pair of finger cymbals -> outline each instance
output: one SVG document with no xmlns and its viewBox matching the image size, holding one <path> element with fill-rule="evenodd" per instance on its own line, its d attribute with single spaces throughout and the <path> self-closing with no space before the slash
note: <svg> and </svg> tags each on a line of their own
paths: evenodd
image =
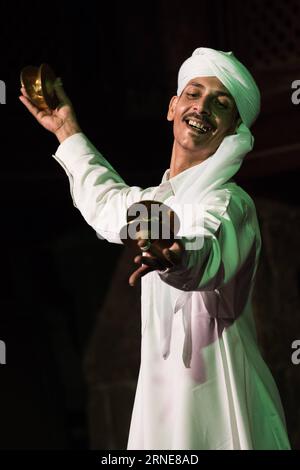
<svg viewBox="0 0 300 470">
<path fill-rule="evenodd" d="M 27 66 L 22 69 L 20 77 L 22 87 L 24 87 L 33 104 L 34 104 L 40 109 L 45 109 L 47 108 L 54 109 L 60 104 L 56 94 L 54 86 L 56 76 L 52 68 L 47 64 L 43 63 L 40 67 L 31 66 Z"/>
</svg>

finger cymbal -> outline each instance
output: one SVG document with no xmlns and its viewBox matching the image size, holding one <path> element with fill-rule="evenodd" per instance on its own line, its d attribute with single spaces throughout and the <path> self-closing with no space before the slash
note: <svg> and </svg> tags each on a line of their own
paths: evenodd
<svg viewBox="0 0 300 470">
<path fill-rule="evenodd" d="M 43 63 L 40 67 L 31 66 L 27 66 L 22 69 L 20 77 L 21 83 L 29 96 L 31 101 L 40 109 L 45 109 L 47 108 L 54 109 L 59 105 L 59 101 L 55 92 L 54 84 L 56 79 L 56 75 L 52 69 L 48 64 Z"/>
<path fill-rule="evenodd" d="M 136 246 L 137 240 L 144 239 L 155 246 L 158 245 L 162 249 L 163 247 L 167 248 L 172 245 L 179 230 L 180 222 L 176 213 L 168 206 L 161 202 L 153 200 L 144 200 L 133 204 L 128 208 L 126 216 L 127 220 L 127 224 L 123 226 L 120 232 L 120 238 L 125 245 L 132 245 Z"/>
</svg>

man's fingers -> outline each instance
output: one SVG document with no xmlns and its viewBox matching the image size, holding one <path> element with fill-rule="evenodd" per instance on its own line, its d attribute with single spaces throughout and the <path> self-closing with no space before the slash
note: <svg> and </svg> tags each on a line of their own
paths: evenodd
<svg viewBox="0 0 300 470">
<path fill-rule="evenodd" d="M 20 89 L 23 96 L 28 97 L 26 98 L 30 99 L 30 97 L 27 92 L 25 88 L 26 87 L 21 87 L 21 89 Z"/>
<path fill-rule="evenodd" d="M 137 280 L 146 274 L 154 270 L 152 267 L 144 265 L 141 265 L 137 270 L 132 273 L 129 279 L 129 283 L 132 287 L 136 285 Z"/>
<path fill-rule="evenodd" d="M 169 249 L 176 253 L 177 254 L 179 254 L 184 251 L 184 247 L 182 243 L 179 239 L 178 239 L 173 242 Z"/>
<path fill-rule="evenodd" d="M 152 242 L 147 250 L 148 251 L 144 251 L 151 260 L 151 257 L 156 259 L 160 263 L 159 268 L 157 265 L 156 269 L 161 269 L 173 266 L 179 264 L 181 259 L 184 248 L 179 240 L 174 242 L 171 246 L 167 248 L 160 248 L 157 244 Z M 138 240 L 138 245 L 141 250 L 144 247 L 148 247 L 149 241 L 144 239 Z M 154 265 L 150 262 L 144 264 Z"/>
<path fill-rule="evenodd" d="M 168 261 L 174 265 L 178 265 L 181 260 L 181 256 L 183 251 L 183 247 L 179 242 L 175 241 L 170 248 L 166 248 L 163 250 L 163 254 Z"/>
<path fill-rule="evenodd" d="M 136 264 L 140 264 L 142 261 L 142 256 L 141 255 L 137 255 L 134 259 L 134 261 Z"/>
<path fill-rule="evenodd" d="M 139 247 L 140 249 L 141 247 L 141 249 L 149 246 L 149 250 L 150 249 L 152 245 L 150 244 L 152 243 L 148 241 L 150 240 L 144 239 L 140 239 L 140 241 L 139 239 L 137 243 Z"/>
<path fill-rule="evenodd" d="M 153 242 L 147 251 L 143 251 L 143 255 L 138 255 L 134 258 L 134 262 L 142 265 L 129 277 L 129 285 L 134 286 L 137 280 L 149 272 L 155 270 L 161 270 L 175 266 L 179 264 L 181 260 L 184 249 L 183 244 L 179 241 L 174 241 L 170 248 L 159 249 Z M 139 248 L 147 247 L 149 243 L 148 240 L 142 239 L 137 242 Z"/>
<path fill-rule="evenodd" d="M 142 239 L 138 241 L 138 245 L 140 249 L 143 249 L 145 247 L 149 247 L 146 251 L 142 250 L 148 255 L 152 254 L 151 255 L 157 258 L 162 254 L 161 248 L 154 242 L 150 243 L 148 240 Z"/>
<path fill-rule="evenodd" d="M 155 269 L 159 269 L 164 268 L 164 267 L 161 261 L 154 257 L 147 254 L 146 256 L 141 255 L 137 255 L 134 259 L 134 262 L 137 264 L 143 264 L 154 268 Z"/>
<path fill-rule="evenodd" d="M 137 264 L 144 264 L 148 266 L 152 267 L 155 269 L 161 269 L 165 267 L 161 261 L 156 258 L 149 256 L 145 256 L 139 255 L 134 258 L 134 262 Z"/>
<path fill-rule="evenodd" d="M 174 254 L 171 252 L 169 248 L 165 248 L 163 251 L 163 253 L 164 257 L 168 260 L 171 265 L 175 265 L 176 264 L 177 260 L 178 259 L 174 258 Z"/>
<path fill-rule="evenodd" d="M 32 103 L 26 96 L 22 95 L 20 96 L 19 97 L 20 101 L 22 102 L 32 115 L 36 118 L 39 116 L 39 117 L 43 117 L 41 116 L 47 113 L 45 113 L 43 114 L 39 108 L 38 108 L 34 105 Z M 40 113 L 42 114 L 39 115 L 39 113 Z"/>
</svg>

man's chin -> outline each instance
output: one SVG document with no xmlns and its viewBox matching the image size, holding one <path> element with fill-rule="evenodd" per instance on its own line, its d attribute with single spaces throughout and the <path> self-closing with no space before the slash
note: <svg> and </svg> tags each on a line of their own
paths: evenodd
<svg viewBox="0 0 300 470">
<path fill-rule="evenodd" d="M 185 139 L 184 139 L 182 143 L 184 148 L 189 149 L 193 151 L 206 148 L 208 145 L 209 141 L 208 136 L 203 135 L 199 137 L 189 136 Z"/>
</svg>

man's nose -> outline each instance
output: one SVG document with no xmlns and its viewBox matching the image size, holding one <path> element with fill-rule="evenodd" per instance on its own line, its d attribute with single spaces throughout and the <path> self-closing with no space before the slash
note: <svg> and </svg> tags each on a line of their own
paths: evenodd
<svg viewBox="0 0 300 470">
<path fill-rule="evenodd" d="M 201 97 L 200 99 L 196 100 L 193 104 L 193 110 L 199 114 L 209 114 L 211 113 L 209 104 L 209 100 L 205 98 Z"/>
</svg>

